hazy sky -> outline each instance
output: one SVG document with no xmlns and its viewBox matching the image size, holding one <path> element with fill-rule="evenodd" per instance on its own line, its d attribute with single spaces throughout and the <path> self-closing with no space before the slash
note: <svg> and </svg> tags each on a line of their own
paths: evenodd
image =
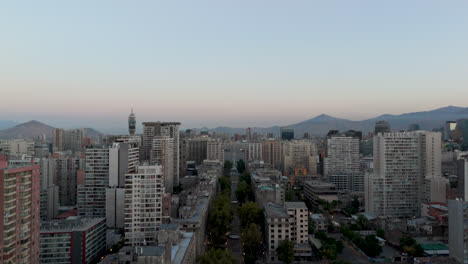
<svg viewBox="0 0 468 264">
<path fill-rule="evenodd" d="M 233 126 L 259 126 L 291 124 L 324 113 L 344 118 L 362 119 L 386 113 L 394 114 L 432 109 L 449 105 L 468 106 L 468 1 L 413 0 L 369 1 L 258 0 L 168 1 L 42 1 L 4 1 L 0 8 L 0 120 L 9 119 L 19 121 L 37 119 L 56 126 L 91 125 L 98 128 L 126 126 L 126 119 L 132 105 L 137 115 L 137 121 L 180 121 L 187 127 L 228 125 Z"/>
</svg>

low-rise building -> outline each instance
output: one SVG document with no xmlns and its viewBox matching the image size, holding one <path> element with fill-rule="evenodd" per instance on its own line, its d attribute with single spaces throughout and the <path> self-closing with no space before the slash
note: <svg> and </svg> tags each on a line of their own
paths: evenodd
<svg viewBox="0 0 468 264">
<path fill-rule="evenodd" d="M 304 187 L 304 195 L 307 200 L 312 203 L 317 205 L 319 199 L 322 200 L 329 202 L 338 201 L 338 193 L 335 185 L 334 184 L 322 181 L 306 181 Z"/>
<path fill-rule="evenodd" d="M 328 219 L 323 216 L 323 214 L 312 214 L 311 216 L 311 220 L 313 221 L 315 226 L 315 230 L 320 231 L 327 231 L 328 229 Z"/>
</svg>

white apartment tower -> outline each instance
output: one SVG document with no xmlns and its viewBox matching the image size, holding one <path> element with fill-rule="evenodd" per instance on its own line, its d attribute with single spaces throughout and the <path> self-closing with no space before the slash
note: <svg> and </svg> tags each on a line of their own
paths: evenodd
<svg viewBox="0 0 468 264">
<path fill-rule="evenodd" d="M 153 138 L 153 142 L 150 155 L 150 163 L 152 164 L 161 165 L 162 167 L 164 182 L 165 189 L 167 193 L 172 193 L 174 185 L 174 164 L 174 139 L 168 136 L 156 136 Z"/>
<path fill-rule="evenodd" d="M 249 161 L 258 160 L 263 160 L 263 144 L 260 142 L 250 142 L 248 143 L 247 156 Z"/>
<path fill-rule="evenodd" d="M 360 139 L 356 137 L 338 136 L 333 136 L 327 139 L 327 156 L 324 160 L 324 175 L 328 180 L 330 182 L 336 185 L 337 189 L 359 192 L 364 192 L 364 175 L 360 170 L 360 155 L 359 151 Z"/>
<path fill-rule="evenodd" d="M 210 160 L 216 160 L 222 162 L 224 162 L 224 145 L 222 141 L 213 139 L 214 140 L 209 140 L 207 143 L 207 159 Z"/>
<path fill-rule="evenodd" d="M 440 177 L 441 159 L 441 147 L 440 142 L 441 134 L 437 132 L 416 131 L 410 132 L 380 133 L 374 136 L 374 171 L 366 174 L 365 183 L 366 212 L 373 212 L 380 216 L 393 217 L 402 217 L 404 218 L 418 216 L 420 213 L 420 205 L 424 198 L 428 196 L 425 186 L 426 180 L 434 179 Z"/>
<path fill-rule="evenodd" d="M 141 160 L 145 161 L 149 161 L 151 157 L 151 150 L 153 146 L 153 138 L 159 136 L 165 136 L 169 137 L 173 139 L 173 170 L 172 168 L 173 174 L 172 178 L 173 180 L 173 186 L 179 186 L 180 160 L 180 151 L 179 147 L 180 143 L 179 139 L 180 139 L 179 131 L 180 123 L 178 122 L 143 122 L 143 156 Z"/>
<path fill-rule="evenodd" d="M 162 213 L 162 201 L 164 193 L 164 184 L 162 166 L 158 165 L 149 165 L 147 166 L 138 166 L 136 173 L 125 174 L 125 196 L 124 200 L 125 228 L 125 243 L 130 246 L 143 246 L 141 245 L 155 246 L 157 242 L 156 237 L 163 218 Z"/>
<path fill-rule="evenodd" d="M 314 141 L 308 140 L 291 140 L 282 142 L 282 160 L 283 172 L 285 175 L 289 175 L 293 174 L 295 169 L 301 168 L 302 169 L 306 169 L 309 175 L 315 175 L 317 171 L 317 151 L 316 146 Z"/>
</svg>

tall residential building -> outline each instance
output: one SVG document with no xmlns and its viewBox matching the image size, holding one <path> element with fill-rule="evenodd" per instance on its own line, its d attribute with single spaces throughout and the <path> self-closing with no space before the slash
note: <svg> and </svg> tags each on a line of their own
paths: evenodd
<svg viewBox="0 0 468 264">
<path fill-rule="evenodd" d="M 460 200 L 448 200 L 448 216 L 449 238 L 448 236 L 449 243 L 449 247 L 450 257 L 454 258 L 459 263 L 464 264 L 468 264 L 468 203 L 464 201 Z"/>
<path fill-rule="evenodd" d="M 40 162 L 40 214 L 41 220 L 49 220 L 54 218 L 58 215 L 59 199 L 59 187 L 56 183 L 57 169 L 57 164 L 55 159 L 42 158 Z"/>
<path fill-rule="evenodd" d="M 85 176 L 83 184 L 78 184 L 77 190 L 78 190 L 77 198 L 78 211 L 78 215 L 87 218 L 102 218 L 106 217 L 106 189 L 109 185 L 109 148 L 87 148 L 85 151 Z"/>
<path fill-rule="evenodd" d="M 172 193 L 174 185 L 174 175 L 175 175 L 173 163 L 174 161 L 174 139 L 168 136 L 157 136 L 153 138 L 153 145 L 151 150 L 150 159 L 150 164 L 161 165 L 163 170 L 164 186 L 167 193 Z"/>
<path fill-rule="evenodd" d="M 133 112 L 133 107 L 131 110 L 131 113 L 128 118 L 128 121 L 129 135 L 131 135 L 131 136 L 135 135 L 136 127 L 136 118 L 134 113 Z"/>
<path fill-rule="evenodd" d="M 156 245 L 156 238 L 159 227 L 163 221 L 162 206 L 164 191 L 164 181 L 163 177 L 162 166 L 158 165 L 151 165 L 147 166 L 138 166 L 136 173 L 125 174 L 125 195 L 124 199 L 125 229 L 125 244 L 133 246 L 152 245 Z"/>
<path fill-rule="evenodd" d="M 344 190 L 360 192 L 364 192 L 364 173 L 360 171 L 360 155 L 359 150 L 360 142 L 359 138 L 353 137 L 341 136 L 335 135 L 337 136 L 332 136 L 327 139 L 327 156 L 324 160 L 324 176 L 340 190 Z"/>
<path fill-rule="evenodd" d="M 461 144 L 462 150 L 464 151 L 468 150 L 468 119 L 458 119 L 456 125 L 456 131 L 457 137 Z"/>
<path fill-rule="evenodd" d="M 81 151 L 83 147 L 83 143 L 86 137 L 86 128 L 81 128 L 83 129 L 76 129 L 68 130 L 64 132 L 64 150 L 71 150 L 72 152 Z"/>
<path fill-rule="evenodd" d="M 258 160 L 263 160 L 263 146 L 261 142 L 250 142 L 248 143 L 247 156 L 249 161 Z"/>
<path fill-rule="evenodd" d="M 251 132 L 251 128 L 250 127 L 246 129 L 246 140 L 251 140 L 252 136 Z"/>
<path fill-rule="evenodd" d="M 296 169 L 305 170 L 307 175 L 315 175 L 317 172 L 317 151 L 316 146 L 314 141 L 308 140 L 293 140 L 282 142 L 282 159 L 283 173 L 286 175 L 294 175 Z"/>
<path fill-rule="evenodd" d="M 312 254 L 312 249 L 308 243 L 308 211 L 306 205 L 302 202 L 294 202 L 290 203 L 286 202 L 285 206 L 271 203 L 266 204 L 264 210 L 266 226 L 266 236 L 267 256 L 268 262 L 275 263 L 279 261 L 276 250 L 282 240 L 290 240 L 295 244 L 294 251 L 295 258 L 299 258 L 309 260 Z"/>
<path fill-rule="evenodd" d="M 374 134 L 376 135 L 380 133 L 387 133 L 391 132 L 390 124 L 388 122 L 384 121 L 377 121 L 375 125 L 375 127 Z"/>
<path fill-rule="evenodd" d="M 465 156 L 457 160 L 457 177 L 458 175 L 457 189 L 459 197 L 465 201 L 468 201 L 468 156 Z"/>
<path fill-rule="evenodd" d="M 72 216 L 66 219 L 50 221 L 41 223 L 40 232 L 40 244 L 39 263 L 46 263 L 63 264 L 74 263 L 92 263 L 93 260 L 98 260 L 101 255 L 106 251 L 106 226 L 104 218 L 82 218 Z"/>
<path fill-rule="evenodd" d="M 280 130 L 281 140 L 290 140 L 294 139 L 294 129 L 289 127 L 281 127 Z"/>
<path fill-rule="evenodd" d="M 0 235 L 0 262 L 5 263 L 39 263 L 39 235 L 40 213 L 40 165 L 18 166 L 8 165 L 6 158 L 0 156 Z"/>
<path fill-rule="evenodd" d="M 54 128 L 53 133 L 53 152 L 62 151 L 64 150 L 64 135 L 65 133 L 63 129 L 58 128 Z"/>
<path fill-rule="evenodd" d="M 409 132 L 380 133 L 374 136 L 374 169 L 373 173 L 367 173 L 365 179 L 365 186 L 366 212 L 372 212 L 382 216 L 391 217 L 402 217 L 406 218 L 420 215 L 420 205 L 424 200 L 427 195 L 425 186 L 426 180 L 430 182 L 433 179 L 441 178 L 441 134 L 437 132 L 414 131 L 416 132 Z"/>
<path fill-rule="evenodd" d="M 207 159 L 210 160 L 216 160 L 222 162 L 224 161 L 224 145 L 222 141 L 213 139 L 207 142 Z"/>
<path fill-rule="evenodd" d="M 173 139 L 173 170 L 172 170 L 174 174 L 173 179 L 173 186 L 179 186 L 180 170 L 180 147 L 179 149 L 180 142 L 179 138 L 180 138 L 179 130 L 180 124 L 179 122 L 143 122 L 143 155 L 142 160 L 150 161 L 150 155 L 153 144 L 153 138 L 156 136 L 167 136 Z"/>
<path fill-rule="evenodd" d="M 187 142 L 187 161 L 194 161 L 197 165 L 201 165 L 204 160 L 207 159 L 207 147 L 209 139 L 210 138 L 202 137 L 201 138 L 189 139 Z"/>
<path fill-rule="evenodd" d="M 275 168 L 279 168 L 281 165 L 281 141 L 279 140 L 273 139 L 269 139 L 267 140 L 262 142 L 262 150 L 263 160 L 267 163 L 271 165 Z"/>
<path fill-rule="evenodd" d="M 29 156 L 33 156 L 34 154 L 34 146 L 35 146 L 34 142 L 23 140 L 25 139 L 13 139 L 9 140 L 0 140 L 0 154 L 3 153 L 3 155 L 8 156 L 18 155 L 25 154 Z"/>
</svg>

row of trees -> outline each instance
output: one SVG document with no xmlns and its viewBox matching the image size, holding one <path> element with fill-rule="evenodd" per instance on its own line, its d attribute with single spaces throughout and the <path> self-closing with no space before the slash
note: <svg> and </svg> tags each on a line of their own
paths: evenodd
<svg viewBox="0 0 468 264">
<path fill-rule="evenodd" d="M 213 245 L 220 245 L 225 243 L 226 239 L 226 234 L 230 231 L 231 227 L 231 223 L 233 218 L 233 209 L 231 204 L 230 195 L 230 189 L 225 189 L 220 193 L 216 196 L 212 204 L 211 213 L 209 219 L 209 232 L 211 236 Z"/>
<path fill-rule="evenodd" d="M 322 259 L 331 260 L 335 260 L 338 254 L 339 254 L 343 251 L 344 247 L 343 243 L 339 240 L 333 239 L 335 238 L 328 237 L 326 233 L 322 231 L 319 231 L 315 233 L 315 237 L 319 239 L 321 242 L 322 246 L 320 249 L 320 256 Z"/>
<path fill-rule="evenodd" d="M 245 203 L 248 200 L 254 200 L 253 193 L 251 187 L 251 177 L 249 173 L 245 172 L 239 178 L 239 182 L 235 193 L 238 201 L 241 204 Z"/>
<path fill-rule="evenodd" d="M 353 231 L 348 227 L 347 226 L 343 226 L 340 230 L 343 235 L 349 239 L 358 247 L 368 256 L 371 257 L 375 257 L 379 256 L 382 252 L 382 247 L 380 246 L 378 241 L 375 235 L 369 235 L 367 236 L 363 239 L 360 235 Z"/>
<path fill-rule="evenodd" d="M 423 256 L 424 252 L 424 250 L 421 245 L 416 242 L 416 240 L 411 237 L 407 236 L 400 238 L 400 245 L 406 253 L 410 256 L 416 257 L 420 257 Z"/>
<path fill-rule="evenodd" d="M 245 263 L 255 263 L 257 259 L 257 253 L 261 251 L 263 236 L 262 232 L 263 212 L 259 207 L 257 203 L 250 201 L 240 205 L 237 209 L 237 213 L 240 221 L 241 229 L 241 239 L 245 255 L 244 258 Z"/>
</svg>

